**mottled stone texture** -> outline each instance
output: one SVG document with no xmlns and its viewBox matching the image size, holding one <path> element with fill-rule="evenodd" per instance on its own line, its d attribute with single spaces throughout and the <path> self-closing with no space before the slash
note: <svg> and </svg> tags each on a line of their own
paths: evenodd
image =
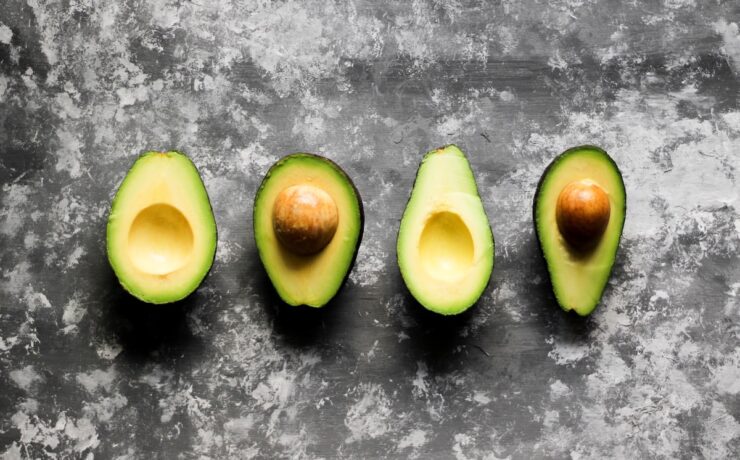
<svg viewBox="0 0 740 460">
<path fill-rule="evenodd" d="M 634 2 L 600 0 L 448 1 L 178 1 L 4 0 L 0 6 L 0 448 L 3 458 L 220 458 L 331 457 L 466 458 L 737 457 L 740 450 L 740 181 L 740 4 L 733 1 L 674 0 Z M 345 289 L 329 307 L 315 312 L 281 306 L 258 261 L 251 230 L 252 199 L 259 182 L 273 160 L 293 151 L 319 152 L 337 161 L 354 178 L 366 205 L 365 239 Z M 137 154 L 146 149 L 178 149 L 189 153 L 203 174 L 219 226 L 219 247 L 213 271 L 196 293 L 178 306 L 154 307 L 138 304 L 119 287 L 105 259 L 105 225 L 110 198 Z M 440 318 L 424 312 L 406 293 L 395 262 L 395 232 L 422 153 L 445 143 L 457 143 L 468 153 L 497 242 L 494 275 L 479 304 L 461 317 Z M 628 193 L 628 215 L 618 259 L 600 307 L 586 320 L 563 313 L 554 302 L 530 218 L 535 184 L 547 163 L 560 151 L 585 142 L 609 150 L 623 171 Z"/>
</svg>

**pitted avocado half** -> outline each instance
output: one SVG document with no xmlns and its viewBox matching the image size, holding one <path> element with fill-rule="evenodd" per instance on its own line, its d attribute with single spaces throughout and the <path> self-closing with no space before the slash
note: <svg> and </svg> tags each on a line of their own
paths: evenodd
<svg viewBox="0 0 740 460">
<path fill-rule="evenodd" d="M 546 262 L 553 290 L 558 303 L 566 311 L 572 310 L 582 316 L 590 314 L 599 303 L 614 263 L 624 224 L 626 212 L 626 193 L 622 176 L 615 162 L 603 149 L 593 146 L 585 145 L 570 149 L 555 158 L 546 169 L 539 183 L 534 199 L 534 222 L 541 250 Z"/>
<path fill-rule="evenodd" d="M 282 158 L 270 168 L 260 186 L 255 198 L 253 213 L 254 237 L 261 261 L 276 291 L 285 303 L 295 306 L 302 305 L 321 308 L 334 297 L 346 279 L 357 255 L 364 229 L 364 215 L 360 195 L 347 174 L 336 164 L 321 156 L 304 153 L 297 153 Z"/>
</svg>

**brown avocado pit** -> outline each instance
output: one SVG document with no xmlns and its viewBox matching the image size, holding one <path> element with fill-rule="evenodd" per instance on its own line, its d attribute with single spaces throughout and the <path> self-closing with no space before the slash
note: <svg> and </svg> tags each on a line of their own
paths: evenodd
<svg viewBox="0 0 740 460">
<path fill-rule="evenodd" d="M 595 246 L 604 232 L 609 222 L 610 214 L 610 204 L 608 195 L 599 185 L 589 180 L 578 180 L 570 183 L 564 187 L 558 197 L 556 208 L 556 217 L 559 230 L 569 245 L 577 249 L 584 250 Z"/>
<path fill-rule="evenodd" d="M 320 252 L 332 239 L 338 227 L 338 210 L 335 202 L 327 192 L 316 186 L 304 184 L 290 186 L 281 191 L 275 200 L 273 208 L 273 228 L 277 238 L 284 247 L 295 254 L 307 256 Z"/>
</svg>

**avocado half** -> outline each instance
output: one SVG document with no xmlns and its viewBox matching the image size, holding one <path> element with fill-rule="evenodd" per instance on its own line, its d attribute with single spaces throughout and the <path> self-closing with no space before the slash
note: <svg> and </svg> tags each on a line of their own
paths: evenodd
<svg viewBox="0 0 740 460">
<path fill-rule="evenodd" d="M 346 280 L 356 258 L 364 230 L 364 212 L 360 194 L 349 177 L 337 164 L 322 156 L 306 153 L 295 153 L 278 160 L 268 171 L 256 194 L 253 211 L 254 237 L 261 261 L 276 291 L 283 301 L 292 306 L 322 307 L 335 296 Z M 310 254 L 296 252 L 279 238 L 274 217 L 277 206 L 283 192 L 292 188 L 305 186 L 317 189 L 336 205 L 336 222 L 335 231 L 318 251 L 313 250 Z"/>
<path fill-rule="evenodd" d="M 475 304 L 487 286 L 493 269 L 494 259 L 494 240 L 490 225 L 478 192 L 473 172 L 463 152 L 456 145 L 450 145 L 427 152 L 420 164 L 412 190 L 399 227 L 397 243 L 397 258 L 402 277 L 411 294 L 423 306 L 431 311 L 444 315 L 459 314 Z"/>
<path fill-rule="evenodd" d="M 155 304 L 165 304 L 185 298 L 197 288 L 210 270 L 215 256 L 217 241 L 217 228 L 207 192 L 196 167 L 187 156 L 177 151 L 161 152 L 150 151 L 143 154 L 137 159 L 122 182 L 112 202 L 107 225 L 107 257 L 123 289 L 142 301 Z"/>
<path fill-rule="evenodd" d="M 590 314 L 598 305 L 614 264 L 623 229 L 626 213 L 626 192 L 621 172 L 612 158 L 601 148 L 589 144 L 569 149 L 554 159 L 546 169 L 540 180 L 534 197 L 533 210 L 535 227 L 541 251 L 546 262 L 553 290 L 558 304 L 566 311 L 572 310 L 582 317 Z M 557 214 L 559 197 L 568 185 L 580 182 L 594 184 L 607 194 L 609 211 L 604 230 L 597 239 L 585 249 L 570 242 L 559 226 Z"/>
</svg>

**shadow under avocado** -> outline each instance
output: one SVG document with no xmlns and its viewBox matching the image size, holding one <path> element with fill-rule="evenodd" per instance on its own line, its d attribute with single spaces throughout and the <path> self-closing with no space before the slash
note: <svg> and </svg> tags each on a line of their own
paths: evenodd
<svg viewBox="0 0 740 460">
<path fill-rule="evenodd" d="M 197 303 L 197 291 L 180 301 L 169 304 L 156 305 L 143 302 L 128 293 L 120 284 L 113 271 L 108 267 L 108 276 L 109 280 L 107 292 L 103 299 L 103 306 L 101 318 L 102 326 L 116 336 L 126 356 L 138 359 L 148 359 L 155 353 L 162 357 L 172 356 L 179 357 L 185 349 L 198 349 L 201 341 L 191 333 L 187 321 L 187 315 Z"/>
<path fill-rule="evenodd" d="M 342 304 L 344 285 L 331 301 L 321 308 L 317 308 L 306 306 L 292 306 L 287 304 L 280 298 L 266 272 L 259 261 L 259 256 L 255 247 L 249 259 L 255 261 L 249 268 L 250 278 L 248 282 L 253 285 L 255 294 L 259 301 L 275 334 L 279 336 L 282 341 L 292 346 L 303 347 L 319 344 L 323 342 L 332 340 L 332 332 L 335 328 L 341 308 L 337 308 L 337 304 Z"/>
<path fill-rule="evenodd" d="M 394 289 L 403 293 L 403 314 L 412 320 L 412 325 L 403 329 L 409 337 L 401 345 L 410 363 L 418 361 L 423 362 L 431 373 L 446 373 L 458 367 L 455 360 L 459 356 L 457 352 L 458 346 L 473 346 L 474 338 L 467 337 L 462 333 L 477 313 L 478 305 L 474 305 L 460 314 L 447 316 L 432 312 L 419 303 L 407 289 L 399 272 L 395 278 Z"/>
</svg>

